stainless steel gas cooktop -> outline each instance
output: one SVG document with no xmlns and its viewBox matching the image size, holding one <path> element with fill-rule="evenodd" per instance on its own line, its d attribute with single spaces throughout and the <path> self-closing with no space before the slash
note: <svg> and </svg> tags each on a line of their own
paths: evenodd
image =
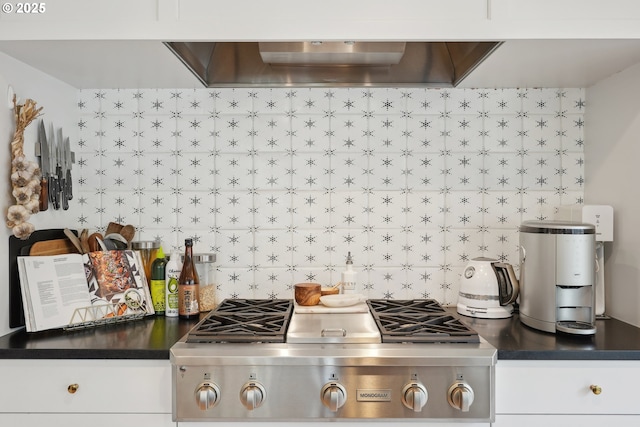
<svg viewBox="0 0 640 427">
<path fill-rule="evenodd" d="M 340 327 L 335 329 L 344 334 L 342 342 L 348 341 L 352 331 L 371 328 L 364 328 L 372 320 L 377 328 L 371 333 L 369 342 L 444 342 L 475 343 L 479 342 L 478 334 L 472 329 L 465 325 L 454 315 L 448 312 L 434 300 L 380 300 L 367 300 L 370 312 L 360 316 L 355 313 L 331 313 L 331 316 L 325 316 L 325 321 L 333 319 Z M 296 336 L 301 325 L 306 323 L 311 331 L 319 317 L 306 314 L 294 315 L 294 303 L 290 300 L 264 300 L 226 299 L 188 333 L 187 343 L 237 342 L 298 342 Z M 291 332 L 287 333 L 290 323 L 294 325 Z M 318 342 L 327 342 L 320 337 Z"/>
<path fill-rule="evenodd" d="M 476 422 L 494 420 L 494 370 L 497 352 L 472 329 L 461 322 L 455 313 L 449 312 L 433 300 L 368 300 L 361 310 L 350 312 L 304 312 L 290 300 L 255 300 L 229 299 L 222 302 L 171 349 L 173 376 L 173 416 L 178 421 L 312 420 L 371 419 L 461 421 Z"/>
</svg>

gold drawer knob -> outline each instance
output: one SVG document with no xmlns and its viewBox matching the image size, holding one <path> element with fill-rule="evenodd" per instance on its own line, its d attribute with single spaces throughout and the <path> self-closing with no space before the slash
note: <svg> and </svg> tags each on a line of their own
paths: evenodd
<svg viewBox="0 0 640 427">
<path fill-rule="evenodd" d="M 67 389 L 70 394 L 75 394 L 79 387 L 79 385 L 74 383 L 75 384 L 70 384 Z"/>
<path fill-rule="evenodd" d="M 594 395 L 600 395 L 602 391 L 601 387 L 597 385 L 591 385 L 590 388 Z"/>
</svg>

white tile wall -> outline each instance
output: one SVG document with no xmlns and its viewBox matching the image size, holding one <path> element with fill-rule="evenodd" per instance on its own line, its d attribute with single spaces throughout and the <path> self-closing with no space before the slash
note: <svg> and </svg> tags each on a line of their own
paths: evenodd
<svg viewBox="0 0 640 427">
<path fill-rule="evenodd" d="M 348 250 L 353 254 L 361 292 L 372 298 L 435 298 L 444 304 L 455 304 L 460 270 L 471 257 L 489 256 L 517 264 L 517 227 L 523 219 L 543 218 L 555 205 L 583 202 L 583 141 L 585 98 L 583 89 L 290 89 L 84 90 L 79 92 L 79 140 L 76 144 L 76 198 L 71 201 L 81 226 L 102 230 L 109 221 L 134 224 L 139 230 L 138 239 L 160 239 L 166 251 L 183 243 L 185 237 L 195 238 L 195 252 L 217 252 L 219 298 L 290 298 L 292 284 L 302 281 L 338 282 Z"/>
</svg>

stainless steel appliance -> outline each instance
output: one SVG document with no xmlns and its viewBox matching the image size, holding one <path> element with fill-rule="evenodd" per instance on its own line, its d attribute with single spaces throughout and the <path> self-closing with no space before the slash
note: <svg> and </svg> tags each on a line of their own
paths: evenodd
<svg viewBox="0 0 640 427">
<path fill-rule="evenodd" d="M 173 385 L 173 418 L 178 421 L 217 421 L 278 420 L 293 421 L 373 419 L 379 420 L 448 421 L 488 422 L 494 420 L 494 380 L 497 351 L 456 316 L 433 300 L 368 300 L 345 311 L 348 307 L 324 310 L 318 306 L 313 313 L 297 312 L 292 300 L 235 300 L 227 299 L 211 312 L 171 349 Z"/>
<path fill-rule="evenodd" d="M 500 262 L 493 258 L 479 257 L 471 260 L 464 269 L 461 276 L 457 307 L 457 312 L 470 317 L 495 319 L 511 317 L 514 309 L 513 304 L 518 296 L 519 284 L 514 272 L 513 267 L 509 264 Z"/>
<path fill-rule="evenodd" d="M 589 335 L 596 333 L 595 318 L 595 226 L 590 224 L 562 221 L 524 221 L 520 228 L 520 319 L 524 324 L 537 329 L 554 333 L 558 331 L 572 334 Z"/>
</svg>

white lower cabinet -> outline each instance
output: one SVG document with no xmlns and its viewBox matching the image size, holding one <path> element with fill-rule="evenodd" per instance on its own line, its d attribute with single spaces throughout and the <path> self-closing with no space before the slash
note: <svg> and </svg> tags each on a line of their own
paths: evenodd
<svg viewBox="0 0 640 427">
<path fill-rule="evenodd" d="M 526 427 L 540 426 L 549 427 L 578 425 L 583 427 L 609 425 L 619 427 L 640 426 L 640 407 L 635 391 L 636 385 L 640 379 L 640 361 L 508 361 L 500 360 L 496 367 L 496 421 L 492 425 L 496 427 Z"/>
<path fill-rule="evenodd" d="M 168 360 L 74 360 L 70 359 L 60 360 L 39 359 L 21 360 L 0 360 L 0 376 L 2 383 L 0 390 L 0 426 L 18 426 L 22 427 L 63 425 L 67 427 L 84 426 L 105 427 L 114 425 L 144 427 L 175 427 L 176 423 L 171 420 L 171 366 Z"/>
</svg>

